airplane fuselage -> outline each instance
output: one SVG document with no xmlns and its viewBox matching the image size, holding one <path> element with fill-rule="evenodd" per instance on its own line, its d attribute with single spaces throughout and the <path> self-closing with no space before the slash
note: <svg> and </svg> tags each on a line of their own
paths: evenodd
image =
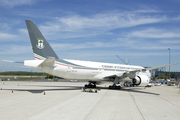
<svg viewBox="0 0 180 120">
<path fill-rule="evenodd" d="M 71 63 L 73 63 L 76 65 L 71 64 L 67 64 L 62 62 L 56 61 L 53 67 L 47 67 L 37 66 L 40 64 L 45 60 L 26 60 L 24 65 L 28 67 L 30 67 L 34 69 L 48 73 L 53 75 L 67 79 L 79 80 L 88 81 L 103 81 L 101 80 L 107 81 L 105 80 L 109 81 L 111 79 L 104 79 L 104 76 L 124 73 L 125 72 L 143 69 L 143 67 L 139 66 L 128 65 L 116 64 L 107 63 L 95 62 L 88 61 L 72 60 L 65 59 L 65 61 L 67 61 Z M 149 71 L 145 71 L 147 72 L 139 72 L 138 75 L 140 74 L 144 74 L 150 77 L 150 75 Z M 131 78 L 127 77 L 123 79 L 120 80 L 132 81 L 132 79 Z M 77 66 L 78 65 L 80 66 Z"/>
</svg>

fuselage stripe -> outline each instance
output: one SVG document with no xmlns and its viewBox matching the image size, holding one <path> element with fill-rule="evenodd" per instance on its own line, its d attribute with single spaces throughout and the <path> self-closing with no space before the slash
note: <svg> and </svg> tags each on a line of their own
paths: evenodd
<svg viewBox="0 0 180 120">
<path fill-rule="evenodd" d="M 93 68 L 82 66 L 83 67 L 79 66 L 81 67 L 71 65 L 69 64 L 63 64 L 62 62 L 56 61 L 55 60 L 55 64 L 64 66 L 71 67 L 74 69 L 80 69 L 93 70 L 98 70 L 102 69 L 100 70 L 111 71 L 126 71 L 128 70 L 124 70 L 112 69 L 107 69 L 97 68 Z M 35 59 L 41 60 L 45 60 L 47 58 L 45 57 L 44 57 L 35 53 L 34 54 Z"/>
</svg>

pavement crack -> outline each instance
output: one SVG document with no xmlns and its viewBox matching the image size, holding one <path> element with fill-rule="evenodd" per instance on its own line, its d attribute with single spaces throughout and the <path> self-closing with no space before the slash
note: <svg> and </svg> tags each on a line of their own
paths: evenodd
<svg viewBox="0 0 180 120">
<path fill-rule="evenodd" d="M 129 90 L 129 93 L 137 108 L 141 115 L 144 120 L 145 120 L 145 119 L 137 104 L 135 98 L 131 93 Z"/>
<path fill-rule="evenodd" d="M 178 108 L 180 108 L 180 107 L 177 106 L 171 102 L 165 99 L 160 96 L 158 97 L 165 101 Z"/>
<path fill-rule="evenodd" d="M 93 106 L 95 106 L 99 104 L 99 103 L 102 99 L 103 97 L 107 92 L 107 90 L 106 90 L 98 101 L 95 105 Z M 86 116 L 84 120 L 86 120 L 88 117 L 92 112 L 95 108 L 96 107 L 92 107 L 94 108 L 92 109 L 91 110 L 87 116 Z"/>
</svg>

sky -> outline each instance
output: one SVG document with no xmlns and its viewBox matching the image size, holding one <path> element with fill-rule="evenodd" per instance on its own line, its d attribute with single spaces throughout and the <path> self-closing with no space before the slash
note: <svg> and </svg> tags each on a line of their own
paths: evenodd
<svg viewBox="0 0 180 120">
<path fill-rule="evenodd" d="M 147 67 L 154 67 L 169 64 L 169 54 L 170 56 L 170 63 L 178 62 L 179 64 L 171 67 L 171 71 L 175 71 L 180 72 L 180 0 L 98 0 L 0 0 L 0 67 L 0 71 L 31 71 L 32 69 L 23 66 L 23 64 L 8 63 L 3 61 L 4 60 L 22 61 L 27 60 L 33 60 L 34 58 L 30 41 L 25 22 L 25 20 L 33 20 L 46 39 L 60 58 L 65 59 L 70 59 L 101 62 L 123 64 L 125 64 L 115 55 L 117 55 L 124 60 L 125 56 L 131 65 L 137 65 Z M 169 71 L 169 67 L 167 67 L 165 71 Z"/>
</svg>

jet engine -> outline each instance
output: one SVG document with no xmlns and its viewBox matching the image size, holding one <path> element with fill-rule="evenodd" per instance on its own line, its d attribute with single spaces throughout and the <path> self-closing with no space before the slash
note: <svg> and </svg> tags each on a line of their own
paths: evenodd
<svg viewBox="0 0 180 120">
<path fill-rule="evenodd" d="M 146 75 L 139 75 L 135 77 L 132 81 L 134 85 L 142 86 L 146 86 L 149 82 L 150 78 Z"/>
</svg>

